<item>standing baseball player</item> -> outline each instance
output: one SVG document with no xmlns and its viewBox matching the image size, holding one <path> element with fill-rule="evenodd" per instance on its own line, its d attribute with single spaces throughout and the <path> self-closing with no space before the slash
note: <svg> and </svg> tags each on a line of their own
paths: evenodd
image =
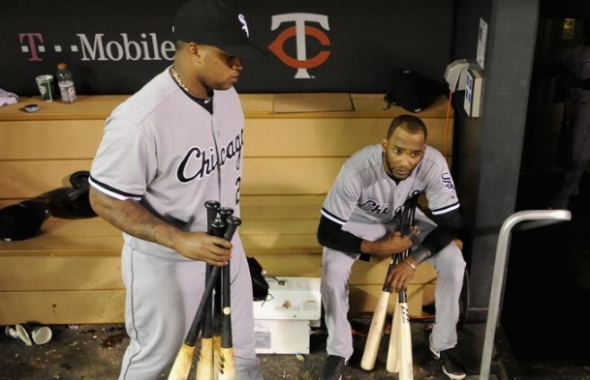
<svg viewBox="0 0 590 380">
<path fill-rule="evenodd" d="M 353 155 L 343 166 L 324 202 L 317 240 L 324 246 L 321 291 L 328 333 L 327 348 L 328 355 L 321 369 L 320 380 L 340 380 L 353 351 L 351 326 L 347 318 L 349 308 L 348 281 L 352 266 L 357 259 L 369 260 L 372 255 L 383 257 L 402 252 L 411 247 L 410 256 L 393 268 L 389 286 L 391 292 L 406 289 L 420 263 L 428 260 L 437 271 L 436 300 L 436 322 L 430 336 L 430 350 L 435 357 L 441 359 L 443 371 L 452 379 L 462 379 L 467 375 L 456 350 L 457 338 L 456 326 L 459 316 L 459 301 L 466 263 L 452 237 L 464 224 L 459 210 L 460 206 L 446 160 L 441 153 L 426 144 L 427 130 L 421 119 L 406 114 L 393 119 L 383 143 L 366 147 Z M 395 217 L 406 200 L 425 192 L 433 221 L 417 208 L 415 218 L 415 229 L 411 236 L 404 236 L 396 232 Z"/>
<path fill-rule="evenodd" d="M 571 195 L 579 195 L 579 183 L 590 161 L 590 19 L 585 19 L 583 25 L 584 40 L 582 44 L 573 47 L 565 52 L 561 64 L 566 78 L 565 83 L 567 84 L 565 104 L 566 120 L 571 128 L 571 167 L 566 169 L 563 179 L 559 188 L 552 196 L 550 200 L 550 208 L 559 209 L 567 209 Z"/>
<path fill-rule="evenodd" d="M 95 212 L 123 232 L 122 273 L 127 293 L 125 315 L 130 342 L 122 361 L 119 380 L 153 380 L 169 370 L 183 342 L 203 295 L 206 263 L 222 267 L 231 259 L 231 279 L 232 319 L 237 379 L 261 380 L 260 364 L 255 352 L 252 285 L 240 236 L 236 233 L 231 242 L 207 234 L 206 200 L 217 200 L 224 207 L 232 207 L 236 216 L 240 215 L 239 199 L 242 170 L 244 117 L 239 98 L 234 88 L 242 69 L 242 58 L 255 58 L 266 54 L 248 41 L 248 27 L 244 18 L 221 0 L 191 0 L 178 10 L 173 28 L 177 48 L 173 64 L 154 78 L 139 91 L 115 109 L 107 120 L 103 137 L 91 169 L 91 201 Z"/>
</svg>

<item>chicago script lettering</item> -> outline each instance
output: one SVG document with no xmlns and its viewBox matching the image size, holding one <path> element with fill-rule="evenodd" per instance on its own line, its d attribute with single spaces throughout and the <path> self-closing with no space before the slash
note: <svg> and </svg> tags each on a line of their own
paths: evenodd
<svg viewBox="0 0 590 380">
<path fill-rule="evenodd" d="M 240 170 L 241 160 L 241 155 L 243 143 L 243 131 L 239 134 L 225 146 L 221 148 L 218 156 L 214 148 L 202 149 L 197 146 L 191 148 L 185 155 L 177 169 L 177 179 L 182 183 L 186 183 L 204 178 L 225 165 L 230 160 L 236 157 L 236 170 Z"/>
<path fill-rule="evenodd" d="M 378 202 L 372 199 L 369 199 L 359 206 L 360 209 L 373 212 L 376 213 L 387 213 L 389 209 L 389 204 L 380 205 Z"/>
</svg>

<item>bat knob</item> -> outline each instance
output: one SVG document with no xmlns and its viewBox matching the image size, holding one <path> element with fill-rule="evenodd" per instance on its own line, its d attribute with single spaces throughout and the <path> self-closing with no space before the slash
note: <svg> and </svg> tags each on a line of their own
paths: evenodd
<svg viewBox="0 0 590 380">
<path fill-rule="evenodd" d="M 214 200 L 207 200 L 205 203 L 205 207 L 207 210 L 207 233 L 211 235 L 213 234 L 213 228 L 212 226 L 215 220 L 217 215 L 217 211 L 218 211 L 220 207 L 220 203 L 218 201 Z"/>
<path fill-rule="evenodd" d="M 234 211 L 232 208 L 226 207 L 220 207 L 218 211 L 222 218 L 225 220 L 230 216 L 233 215 Z"/>
<path fill-rule="evenodd" d="M 215 220 L 211 225 L 212 233 L 213 236 L 222 237 L 224 236 L 225 232 L 227 226 L 222 219 L 218 217 Z"/>
<path fill-rule="evenodd" d="M 239 218 L 235 216 L 231 215 L 227 217 L 226 221 L 227 225 L 227 229 L 225 233 L 224 238 L 230 242 L 235 232 L 242 222 L 240 218 Z"/>
<path fill-rule="evenodd" d="M 220 208 L 220 204 L 218 201 L 214 200 L 208 200 L 205 202 L 205 206 L 208 210 L 215 209 L 213 210 L 217 210 Z"/>
</svg>

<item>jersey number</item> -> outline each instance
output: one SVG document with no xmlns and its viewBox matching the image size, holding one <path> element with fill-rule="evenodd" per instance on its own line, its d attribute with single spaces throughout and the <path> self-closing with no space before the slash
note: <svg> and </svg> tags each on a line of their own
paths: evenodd
<svg viewBox="0 0 590 380">
<path fill-rule="evenodd" d="M 239 204 L 240 196 L 241 177 L 242 176 L 240 176 L 238 177 L 237 177 L 235 185 L 236 188 L 235 203 L 237 205 Z"/>
</svg>

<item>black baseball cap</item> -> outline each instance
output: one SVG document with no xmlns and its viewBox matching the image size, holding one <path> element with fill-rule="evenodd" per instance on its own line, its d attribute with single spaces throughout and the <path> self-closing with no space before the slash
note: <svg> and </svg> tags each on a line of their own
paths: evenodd
<svg viewBox="0 0 590 380">
<path fill-rule="evenodd" d="M 214 46 L 230 54 L 242 58 L 249 59 L 262 58 L 268 54 L 264 51 L 249 41 L 249 30 L 244 15 L 233 10 L 229 4 L 220 0 L 192 0 L 182 5 L 176 14 L 172 28 L 175 39 L 179 41 L 192 42 Z"/>
<path fill-rule="evenodd" d="M 8 206 L 0 210 L 0 239 L 7 241 L 13 241 L 26 239 L 35 236 L 43 223 L 50 215 L 50 211 L 42 202 L 35 200 L 28 200 L 17 204 Z"/>
</svg>

